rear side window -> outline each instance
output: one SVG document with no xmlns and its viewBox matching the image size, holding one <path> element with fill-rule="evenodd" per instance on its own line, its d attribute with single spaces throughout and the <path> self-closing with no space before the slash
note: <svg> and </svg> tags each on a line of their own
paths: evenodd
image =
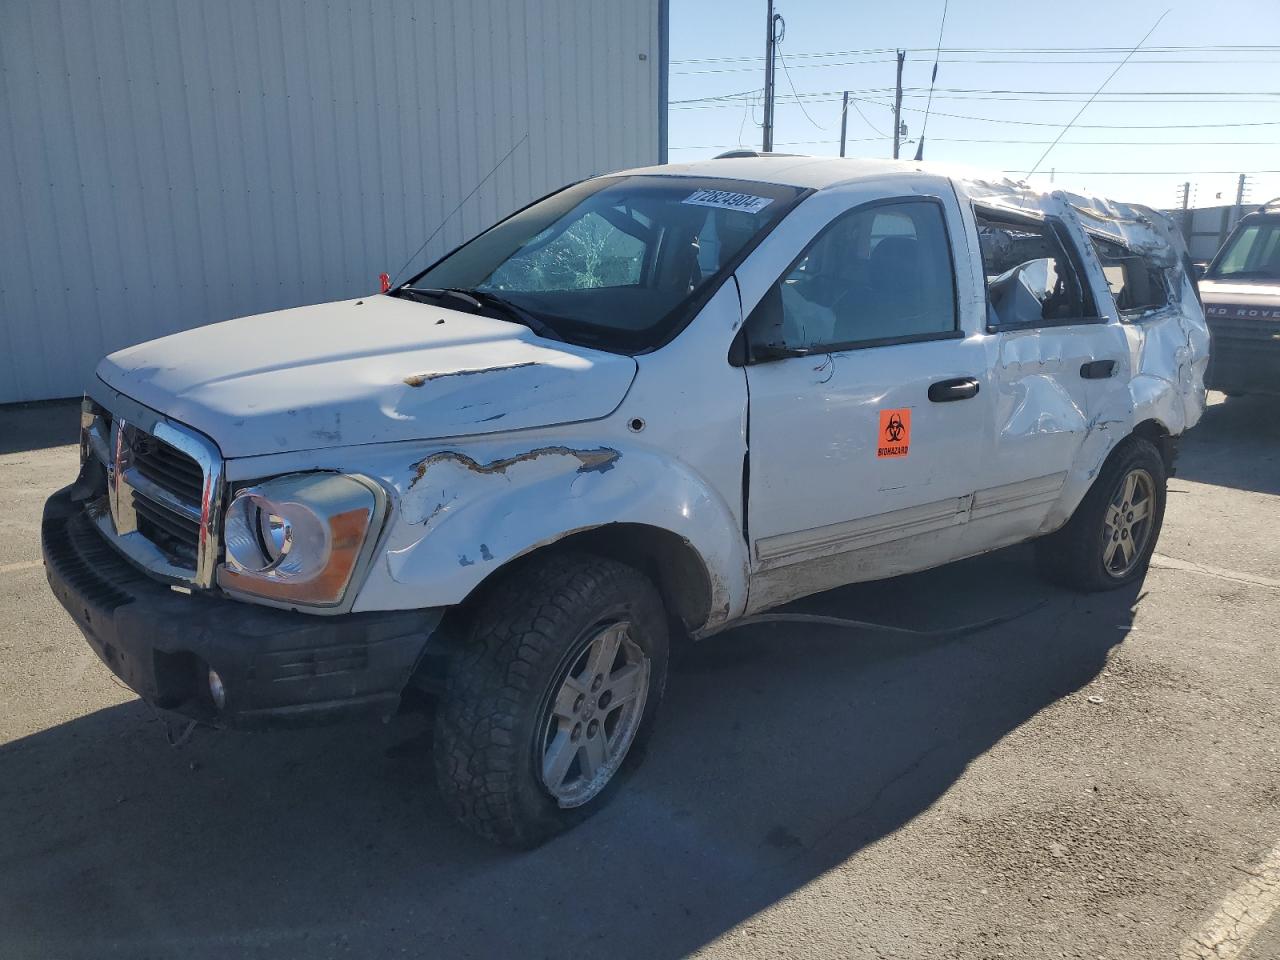
<svg viewBox="0 0 1280 960">
<path fill-rule="evenodd" d="M 942 206 L 934 200 L 912 199 L 872 204 L 843 214 L 826 227 L 768 292 L 749 320 L 748 331 L 752 345 L 804 351 L 885 345 L 952 335 L 957 329 L 954 270 Z"/>
<path fill-rule="evenodd" d="M 992 329 L 1014 329 L 1097 321 L 1097 313 L 1067 247 L 1052 220 L 1038 221 L 975 209 L 988 295 L 988 327 Z"/>
<path fill-rule="evenodd" d="M 1166 306 L 1169 301 L 1165 270 L 1149 259 L 1112 240 L 1095 236 L 1091 238 L 1102 265 L 1104 275 L 1121 316 L 1126 319 L 1132 319 Z"/>
</svg>

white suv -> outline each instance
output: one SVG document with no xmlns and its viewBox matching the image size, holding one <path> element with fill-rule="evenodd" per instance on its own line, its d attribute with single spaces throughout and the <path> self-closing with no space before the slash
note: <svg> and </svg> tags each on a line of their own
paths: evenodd
<svg viewBox="0 0 1280 960">
<path fill-rule="evenodd" d="M 1141 578 L 1158 537 L 1177 438 L 1202 415 L 1208 336 L 1180 237 L 1157 212 L 899 162 L 773 156 L 647 168 L 570 185 L 507 218 L 387 294 L 234 320 L 125 349 L 103 360 L 84 404 L 81 476 L 47 504 L 43 546 L 52 588 L 108 665 L 152 704 L 221 726 L 251 727 L 395 711 L 409 686 L 436 694 L 435 762 L 442 793 L 459 819 L 486 837 L 512 845 L 533 845 L 597 809 L 638 759 L 662 698 L 672 637 L 704 637 L 769 608 L 837 585 L 904 574 L 1035 538 L 1047 574 L 1089 591 Z"/>
</svg>

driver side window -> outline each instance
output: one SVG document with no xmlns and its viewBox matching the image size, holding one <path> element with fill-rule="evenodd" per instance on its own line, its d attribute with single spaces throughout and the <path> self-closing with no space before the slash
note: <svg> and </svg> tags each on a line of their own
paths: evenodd
<svg viewBox="0 0 1280 960">
<path fill-rule="evenodd" d="M 915 198 L 863 206 L 838 217 L 822 231 L 765 296 L 748 320 L 748 333 L 752 347 L 803 352 L 883 345 L 949 335 L 958 330 L 954 273 L 943 208 L 936 200 Z"/>
</svg>

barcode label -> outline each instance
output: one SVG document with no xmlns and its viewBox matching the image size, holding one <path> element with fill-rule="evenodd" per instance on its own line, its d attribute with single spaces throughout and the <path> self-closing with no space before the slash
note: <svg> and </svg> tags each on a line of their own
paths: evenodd
<svg viewBox="0 0 1280 960">
<path fill-rule="evenodd" d="M 689 204 L 735 210 L 755 214 L 773 202 L 772 198 L 762 197 L 741 193 L 717 190 L 697 190 L 682 202 Z"/>
</svg>

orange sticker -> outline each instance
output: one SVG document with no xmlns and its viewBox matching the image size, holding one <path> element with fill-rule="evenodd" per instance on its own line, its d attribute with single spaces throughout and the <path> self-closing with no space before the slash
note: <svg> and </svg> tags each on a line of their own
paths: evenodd
<svg viewBox="0 0 1280 960">
<path fill-rule="evenodd" d="M 911 408 L 880 410 L 879 431 L 877 447 L 877 458 L 907 457 L 909 452 L 911 415 Z"/>
</svg>

